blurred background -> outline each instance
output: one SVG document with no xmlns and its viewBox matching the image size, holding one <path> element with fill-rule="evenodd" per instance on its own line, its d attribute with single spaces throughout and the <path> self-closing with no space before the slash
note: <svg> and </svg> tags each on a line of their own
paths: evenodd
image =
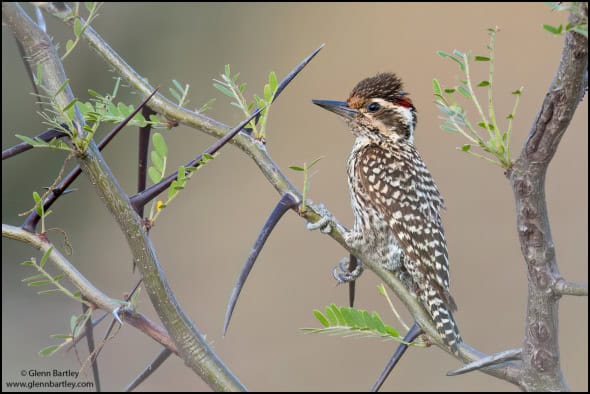
<svg viewBox="0 0 590 394">
<path fill-rule="evenodd" d="M 295 184 L 302 185 L 302 175 L 287 168 L 323 156 L 311 181 L 310 198 L 325 204 L 345 226 L 353 225 L 344 169 L 353 140 L 344 123 L 311 103 L 312 98 L 345 99 L 357 81 L 380 71 L 394 71 L 401 77 L 418 110 L 416 142 L 446 201 L 445 223 L 451 263 L 452 292 L 460 308 L 456 316 L 463 338 L 477 349 L 489 353 L 522 346 L 527 285 L 525 267 L 517 238 L 512 190 L 501 169 L 455 149 L 466 142 L 459 136 L 442 131 L 433 99 L 431 81 L 435 76 L 445 85 L 455 85 L 460 74 L 457 65 L 436 55 L 436 50 L 471 50 L 474 55 L 487 55 L 487 27 L 498 26 L 495 95 L 498 113 L 506 116 L 513 106 L 512 90 L 525 87 L 513 132 L 514 157 L 518 154 L 557 67 L 564 40 L 541 29 L 543 24 L 566 24 L 566 14 L 553 11 L 544 4 L 375 3 L 327 4 L 171 4 L 104 4 L 93 26 L 138 72 L 167 94 L 173 78 L 191 85 L 189 108 L 198 108 L 212 97 L 218 99 L 207 115 L 233 126 L 244 117 L 212 84 L 228 63 L 248 85 L 246 95 L 260 94 L 271 69 L 281 78 L 323 42 L 327 45 L 272 106 L 268 129 L 268 151 Z M 225 309 L 234 281 L 259 231 L 279 197 L 248 156 L 229 144 L 214 161 L 196 174 L 178 199 L 161 215 L 151 234 L 162 265 L 180 303 L 221 357 L 251 391 L 368 391 L 397 345 L 372 338 L 348 338 L 303 334 L 300 328 L 319 326 L 311 311 L 333 304 L 347 304 L 347 286 L 336 286 L 330 271 L 345 252 L 327 236 L 308 232 L 301 218 L 289 212 L 270 237 L 241 295 L 227 337 L 221 337 Z M 40 296 L 20 280 L 35 273 L 21 261 L 39 255 L 28 246 L 2 239 L 2 382 L 20 380 L 20 370 L 80 369 L 73 352 L 42 359 L 36 352 L 57 341 L 48 336 L 69 331 L 69 316 L 80 313 L 80 307 L 59 295 Z M 568 280 L 588 281 L 588 145 L 587 98 L 583 99 L 549 169 L 546 192 L 559 269 Z M 75 250 L 70 261 L 96 285 L 112 297 L 121 298 L 136 281 L 125 239 L 83 175 L 76 183 L 77 192 L 58 200 L 46 225 L 65 230 Z M 437 348 L 411 350 L 390 376 L 383 390 L 491 391 L 517 388 L 479 372 L 451 378 L 444 374 L 460 364 Z M 2 29 L 2 149 L 20 141 L 13 134 L 32 136 L 43 130 L 31 86 L 11 34 Z M 18 226 L 23 220 L 16 215 L 33 206 L 32 192 L 53 183 L 65 154 L 37 149 L 2 163 L 2 222 Z M 586 297 L 565 297 L 560 304 L 561 365 L 571 390 L 588 391 L 588 306 Z M 104 390 L 121 390 L 161 350 L 157 344 L 127 325 L 105 346 L 99 361 Z M 64 64 L 76 97 L 88 99 L 87 88 L 106 94 L 113 90 L 115 73 L 83 41 Z M 104 151 L 104 158 L 129 194 L 135 189 L 137 128 L 128 128 Z M 210 390 L 206 385 L 176 357 L 171 357 L 139 390 Z M 163 132 L 169 144 L 170 170 L 204 150 L 215 139 L 192 129 L 181 127 Z M 381 282 L 368 271 L 357 284 L 357 307 L 377 311 L 390 324 L 400 327 L 375 287 Z M 48 31 L 63 48 L 73 32 L 48 16 Z M 145 293 L 140 300 L 140 311 L 158 320 Z M 137 104 L 140 98 L 123 88 L 119 98 L 129 104 Z M 475 64 L 474 81 L 487 78 L 486 64 Z M 49 236 L 63 250 L 63 237 L 54 231 Z M 94 336 L 101 341 L 104 323 Z"/>
</svg>

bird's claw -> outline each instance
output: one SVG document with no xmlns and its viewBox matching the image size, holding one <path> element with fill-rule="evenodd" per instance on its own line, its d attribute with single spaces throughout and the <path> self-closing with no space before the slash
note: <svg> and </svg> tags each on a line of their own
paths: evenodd
<svg viewBox="0 0 590 394">
<path fill-rule="evenodd" d="M 362 266 L 359 261 L 352 271 L 350 271 L 350 259 L 347 257 L 343 257 L 339 262 L 333 271 L 333 275 L 338 283 L 348 283 L 354 281 L 362 274 L 363 270 Z"/>
<path fill-rule="evenodd" d="M 327 210 L 323 204 L 320 204 L 317 209 L 319 216 L 320 214 L 320 219 L 313 223 L 307 223 L 306 226 L 308 230 L 313 231 L 318 229 L 325 234 L 329 234 L 335 226 L 335 221 L 333 215 Z"/>
</svg>

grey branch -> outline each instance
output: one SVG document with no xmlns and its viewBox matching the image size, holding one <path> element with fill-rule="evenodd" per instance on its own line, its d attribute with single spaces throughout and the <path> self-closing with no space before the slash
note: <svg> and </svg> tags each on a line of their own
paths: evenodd
<svg viewBox="0 0 590 394">
<path fill-rule="evenodd" d="M 588 283 L 576 283 L 567 281 L 562 278 L 556 282 L 554 286 L 554 290 L 557 294 L 561 295 L 584 296 L 588 296 Z"/>
<path fill-rule="evenodd" d="M 244 391 L 245 387 L 213 351 L 202 334 L 185 313 L 177 301 L 162 269 L 152 243 L 149 239 L 141 219 L 136 213 L 131 205 L 128 197 L 112 173 L 95 144 L 92 140 L 86 150 L 77 156 L 78 163 L 96 189 L 97 195 L 101 198 L 123 232 L 134 259 L 141 272 L 146 290 L 154 307 L 169 334 L 173 339 L 183 360 L 192 369 L 214 390 Z M 63 66 L 51 39 L 28 16 L 18 3 L 2 3 L 3 22 L 23 46 L 28 59 L 35 68 L 38 63 L 43 69 L 43 84 L 49 92 L 55 92 L 67 81 Z M 59 106 L 64 107 L 75 98 L 68 85 L 56 98 Z M 78 133 L 82 137 L 84 120 L 76 106 L 76 119 L 79 126 Z M 66 7 L 65 3 L 55 3 Z"/>
<path fill-rule="evenodd" d="M 575 287 L 562 284 L 551 234 L 545 195 L 545 180 L 547 169 L 587 87 L 588 41 L 582 34 L 571 31 L 565 34 L 565 43 L 557 73 L 550 85 L 540 111 L 535 120 L 518 159 L 507 173 L 511 183 L 516 203 L 517 228 L 528 275 L 528 292 L 522 361 L 523 365 L 522 373 L 518 379 L 520 387 L 526 391 L 564 391 L 568 389 L 560 364 L 558 333 L 558 308 L 559 298 L 551 289 L 572 289 Z M 577 3 L 570 13 L 569 22 L 573 27 L 587 17 L 588 3 Z"/>
</svg>

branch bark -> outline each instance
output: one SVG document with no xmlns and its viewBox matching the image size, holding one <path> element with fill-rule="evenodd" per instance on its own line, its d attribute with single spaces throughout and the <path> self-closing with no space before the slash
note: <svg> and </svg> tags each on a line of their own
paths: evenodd
<svg viewBox="0 0 590 394">
<path fill-rule="evenodd" d="M 547 169 L 570 122 L 579 103 L 587 88 L 588 40 L 580 34 L 569 31 L 565 37 L 565 43 L 557 73 L 550 85 L 540 111 L 535 120 L 519 157 L 507 175 L 511 182 L 516 204 L 517 228 L 528 274 L 528 296 L 526 314 L 526 325 L 523 347 L 523 369 L 519 381 L 521 388 L 527 391 L 555 391 L 569 390 L 560 366 L 558 334 L 558 302 L 562 293 L 558 290 L 562 283 L 558 268 L 554 245 L 552 240 L 545 194 L 545 180 Z M 575 26 L 588 12 L 587 3 L 579 3 L 582 13 L 572 11 L 568 21 Z"/>
<path fill-rule="evenodd" d="M 184 312 L 174 296 L 162 269 L 152 243 L 147 234 L 141 219 L 134 210 L 127 196 L 107 165 L 93 140 L 84 152 L 77 152 L 77 160 L 84 173 L 95 187 L 97 193 L 117 222 L 124 234 L 136 265 L 140 269 L 146 290 L 154 307 L 168 332 L 173 339 L 185 364 L 195 371 L 212 389 L 222 391 L 244 391 L 245 387 L 213 351 L 202 334 Z M 48 35 L 37 26 L 17 3 L 2 3 L 3 23 L 10 29 L 17 40 L 22 44 L 28 59 L 35 70 L 38 63 L 43 69 L 43 84 L 48 92 L 55 92 L 66 82 L 66 75 L 56 49 Z M 68 85 L 55 99 L 62 108 L 75 99 Z M 76 109 L 79 137 L 83 137 L 84 119 Z"/>
</svg>

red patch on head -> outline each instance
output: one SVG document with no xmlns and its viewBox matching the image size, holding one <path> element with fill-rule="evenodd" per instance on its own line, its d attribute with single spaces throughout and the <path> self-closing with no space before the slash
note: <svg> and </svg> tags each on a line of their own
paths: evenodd
<svg viewBox="0 0 590 394">
<path fill-rule="evenodd" d="M 395 103 L 397 105 L 399 105 L 406 108 L 410 108 L 413 107 L 412 101 L 408 98 L 406 97 L 398 99 Z"/>
</svg>

